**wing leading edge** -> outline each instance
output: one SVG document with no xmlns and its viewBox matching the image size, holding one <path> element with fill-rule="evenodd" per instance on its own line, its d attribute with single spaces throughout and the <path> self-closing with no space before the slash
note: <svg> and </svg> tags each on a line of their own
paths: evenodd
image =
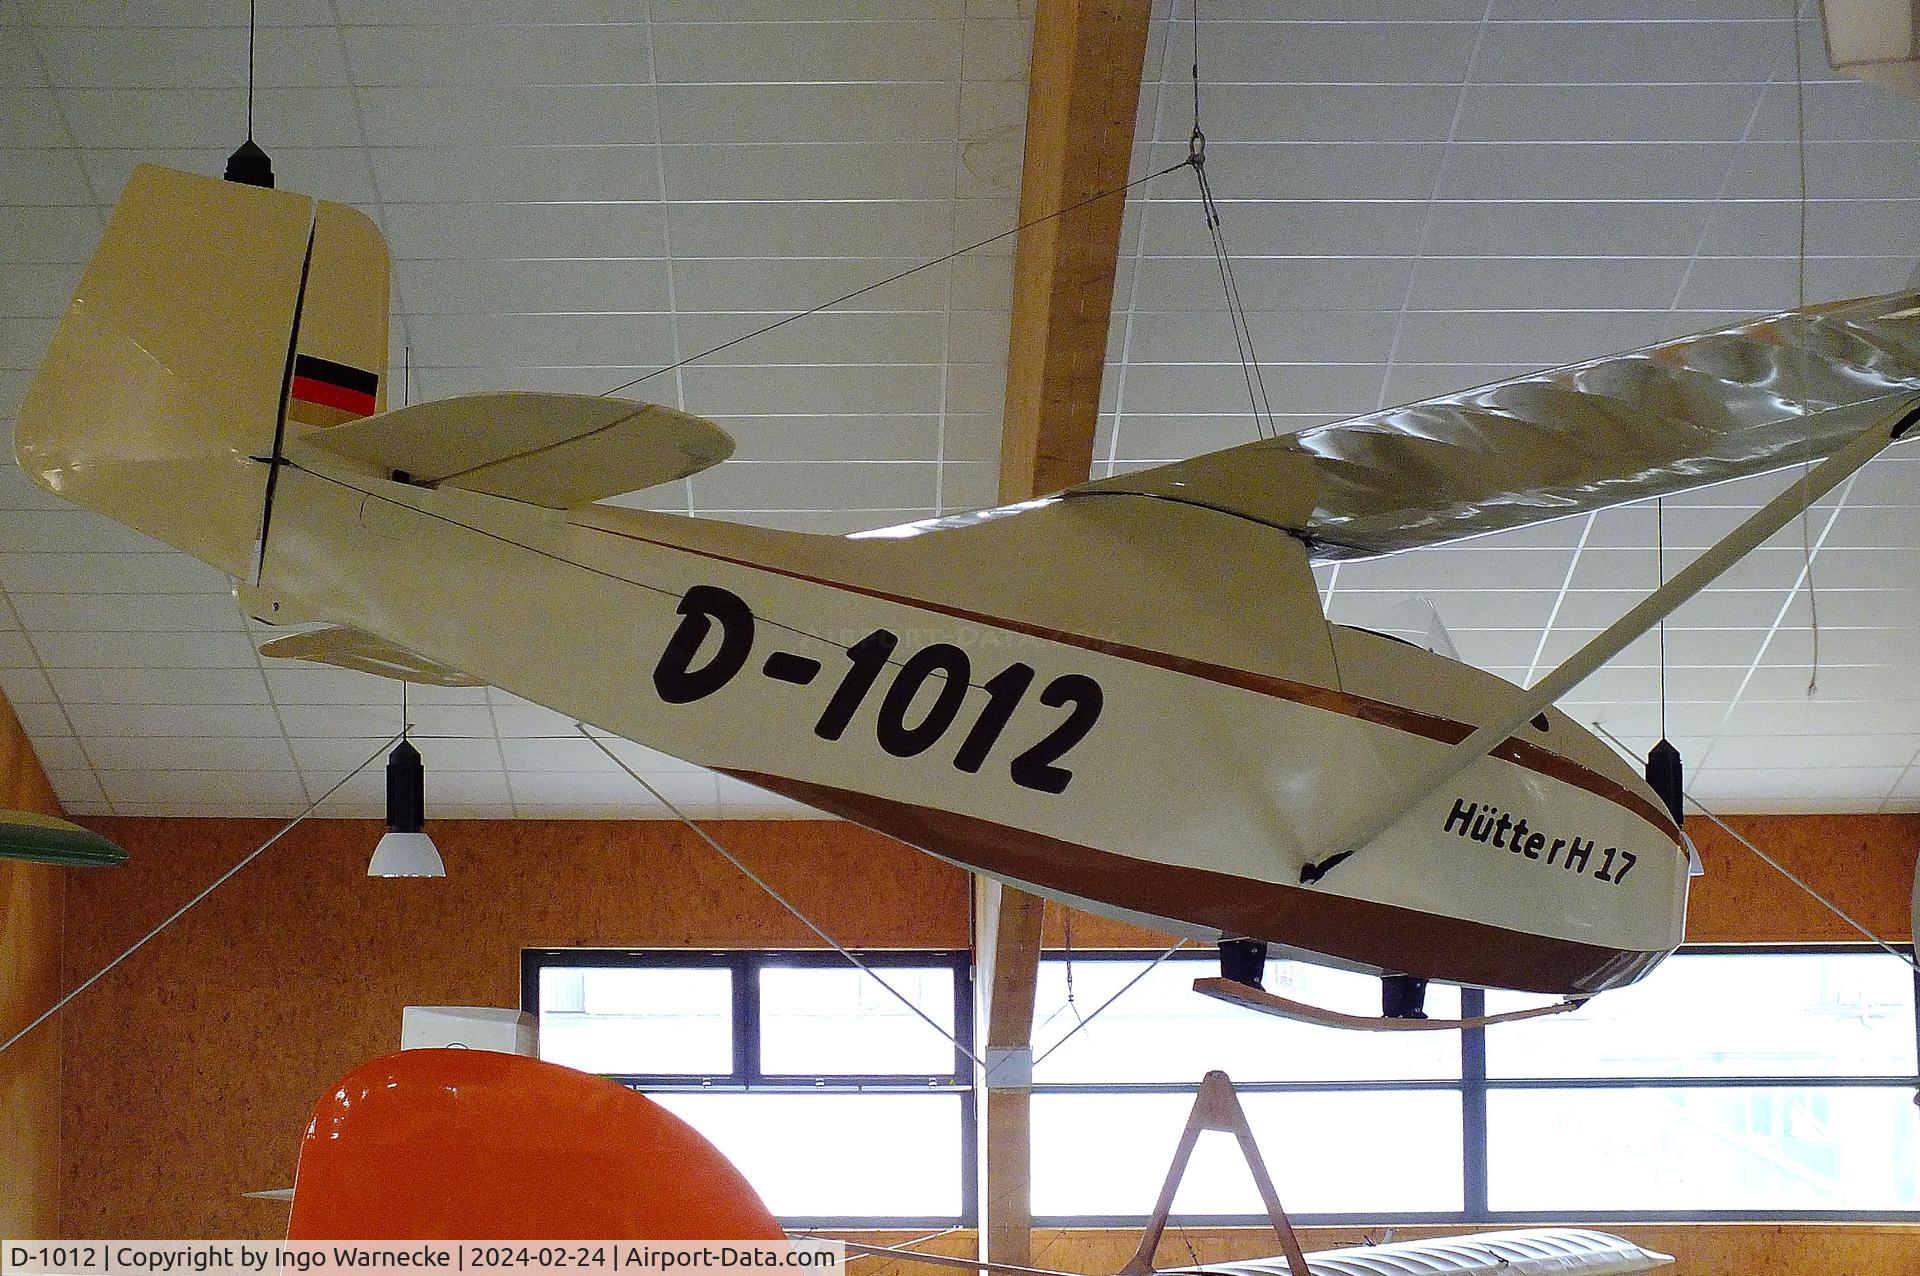
<svg viewBox="0 0 1920 1276">
<path fill-rule="evenodd" d="M 1069 493 L 1135 492 L 1219 508 L 1296 531 L 1310 542 L 1317 562 L 1364 558 L 1453 541 L 1772 471 L 1826 456 L 1920 392 L 1920 290 L 1792 311 L 1608 358 L 1575 364 L 1084 485 Z"/>
</svg>

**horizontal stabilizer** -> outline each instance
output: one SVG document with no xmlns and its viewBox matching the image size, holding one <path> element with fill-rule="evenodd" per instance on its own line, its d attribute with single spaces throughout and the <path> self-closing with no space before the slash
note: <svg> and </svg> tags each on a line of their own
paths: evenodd
<svg viewBox="0 0 1920 1276">
<path fill-rule="evenodd" d="M 1072 494 L 1136 493 L 1221 509 L 1299 533 L 1318 562 L 1361 558 L 1454 541 L 1821 460 L 1920 394 L 1920 291 L 1804 308 L 1644 349 L 1539 373 L 1083 485 Z"/>
<path fill-rule="evenodd" d="M 732 439 L 716 424 L 663 406 L 589 395 L 508 392 L 466 395 L 414 405 L 312 433 L 290 442 L 286 452 L 294 462 L 324 471 L 343 460 L 360 473 L 430 487 L 451 486 L 562 511 L 685 477 L 717 464 L 733 452 Z"/>
<path fill-rule="evenodd" d="M 259 647 L 262 656 L 322 663 L 401 681 L 445 687 L 475 687 L 487 685 L 480 680 L 366 632 L 351 627 L 337 626 L 273 639 Z"/>
</svg>

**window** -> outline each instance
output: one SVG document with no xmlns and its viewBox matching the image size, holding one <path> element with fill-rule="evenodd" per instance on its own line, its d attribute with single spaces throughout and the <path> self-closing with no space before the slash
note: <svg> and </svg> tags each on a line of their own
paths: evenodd
<svg viewBox="0 0 1920 1276">
<path fill-rule="evenodd" d="M 736 1163 L 782 1222 L 794 1225 L 958 1225 L 973 1219 L 971 1060 L 868 976 L 834 953 L 538 950 L 523 954 L 523 1006 L 539 1020 L 541 1057 L 631 1084 L 694 1125 Z M 966 953 L 862 953 L 861 958 L 930 1020 L 970 1045 L 972 997 Z"/>
<path fill-rule="evenodd" d="M 1699 948 L 1676 955 L 1640 984 L 1599 997 L 1579 1012 L 1470 1033 L 1370 1034 L 1315 1028 L 1252 1014 L 1191 994 L 1192 978 L 1213 973 L 1212 954 L 1180 954 L 1155 968 L 1137 954 L 1084 954 L 1073 961 L 1074 998 L 1068 1005 L 1065 959 L 1043 962 L 1036 1013 L 1036 1057 L 1133 977 L 1141 982 L 1034 1070 L 1034 1207 L 1049 1222 L 1136 1222 L 1152 1206 L 1201 1073 L 1218 1066 L 1233 1078 L 1284 1202 L 1302 1220 L 1514 1222 L 1525 1218 L 1920 1217 L 1920 1113 L 1913 1104 L 1919 1042 L 1912 968 L 1875 948 Z M 1202 1138 L 1174 1209 L 1190 1222 L 1259 1222 L 1259 1204 L 1230 1139 Z M 1377 980 L 1295 963 L 1269 962 L 1267 987 L 1295 998 L 1348 1011 L 1378 1013 Z M 1429 1013 L 1474 1015 L 1540 1004 L 1540 997 L 1433 987 Z"/>
<path fill-rule="evenodd" d="M 1137 1223 L 1152 1208 L 1203 1073 L 1217 1067 L 1231 1076 L 1283 1202 L 1299 1220 L 1462 1217 L 1465 1208 L 1461 1034 L 1453 1033 L 1368 1034 L 1312 1027 L 1253 1013 L 1193 994 L 1192 979 L 1217 972 L 1214 953 L 1179 953 L 1156 966 L 1141 954 L 1079 954 L 1071 961 L 1073 1002 L 1068 1003 L 1068 960 L 1058 955 L 1043 959 L 1036 999 L 1032 1199 L 1036 1218 L 1049 1225 Z M 1264 1214 L 1237 1147 L 1227 1135 L 1202 1136 L 1175 1200 L 1175 1215 L 1190 1223 L 1234 1224 L 1264 1222 Z M 1369 977 L 1293 962 L 1269 961 L 1265 986 L 1291 997 L 1354 1012 L 1379 1013 L 1379 981 Z M 1449 1017 L 1459 1014 L 1459 990 L 1435 985 L 1429 993 L 1429 1012 Z M 1140 981 L 1074 1036 L 1066 1033 L 1136 976 Z"/>
<path fill-rule="evenodd" d="M 1563 1216 L 1679 1213 L 1690 1217 L 1759 1214 L 1804 1218 L 1857 1213 L 1892 1215 L 1920 1212 L 1920 1111 L 1913 1106 L 1917 1045 L 1914 971 L 1877 949 L 1697 949 L 1674 956 L 1641 984 L 1600 997 L 1578 1014 L 1511 1025 L 1486 1034 L 1487 1204 L 1489 1211 Z M 1521 1003 L 1509 994 L 1487 994 L 1490 1011 Z"/>
<path fill-rule="evenodd" d="M 1578 1012 L 1468 1033 L 1361 1033 L 1311 1027 L 1248 1012 L 1192 993 L 1192 979 L 1217 972 L 1214 954 L 1195 948 L 1155 965 L 1146 954 L 1102 952 L 1044 956 L 1035 1003 L 1032 1202 L 1043 1225 L 1129 1225 L 1151 1209 L 1202 1075 L 1215 1067 L 1231 1075 L 1283 1200 L 1300 1222 L 1833 1218 L 1920 1219 L 1920 1034 L 1914 973 L 1903 961 L 1866 946 L 1687 949 L 1639 984 L 1599 997 Z M 700 1128 L 739 1165 L 777 1214 L 793 1225 L 966 1225 L 976 1218 L 972 1063 L 881 987 L 833 953 L 559 951 L 526 953 L 523 996 L 540 1021 L 543 1056 L 639 1086 Z M 971 1046 L 971 992 L 967 953 L 878 953 L 862 955 L 916 1008 Z M 1185 1223 L 1257 1224 L 1264 1216 L 1233 1141 L 1213 1134 L 1200 1140 L 1174 1209 Z M 1269 961 L 1266 986 L 1300 1000 L 1353 1012 L 1378 1013 L 1377 979 L 1298 963 Z M 1439 1018 L 1501 1011 L 1543 999 L 1434 985 L 1427 1006 Z"/>
</svg>

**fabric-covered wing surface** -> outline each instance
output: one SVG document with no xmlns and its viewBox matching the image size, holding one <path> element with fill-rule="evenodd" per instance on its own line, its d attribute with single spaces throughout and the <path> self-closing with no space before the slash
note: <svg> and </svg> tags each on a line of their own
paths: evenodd
<svg viewBox="0 0 1920 1276">
<path fill-rule="evenodd" d="M 1536 1228 L 1388 1243 L 1322 1251 L 1305 1255 L 1312 1276 L 1507 1276 L 1620 1276 L 1647 1271 L 1673 1262 L 1673 1258 L 1608 1233 L 1578 1228 Z M 1161 1276 L 1290 1276 L 1290 1266 L 1284 1257 L 1230 1261 L 1168 1270 Z"/>
<path fill-rule="evenodd" d="M 1616 356 L 1550 370 L 1088 485 L 1075 491 L 1144 491 L 1222 508 L 1295 530 L 1310 540 L 1316 561 L 1363 558 L 1485 534 L 1818 460 L 1920 393 L 1920 291 L 1806 308 Z M 1300 465 L 1304 451 L 1313 471 L 1314 510 L 1303 522 L 1257 476 Z"/>
</svg>

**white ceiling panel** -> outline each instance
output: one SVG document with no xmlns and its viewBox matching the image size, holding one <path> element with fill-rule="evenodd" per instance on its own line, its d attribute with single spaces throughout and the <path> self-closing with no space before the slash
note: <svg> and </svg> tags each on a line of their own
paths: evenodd
<svg viewBox="0 0 1920 1276">
<path fill-rule="evenodd" d="M 1910 149 L 1920 134 L 1920 110 L 1828 71 L 1810 5 L 1798 35 L 1805 76 L 1806 255 L 1802 264 L 1793 25 L 1776 3 L 1742 0 L 1674 6 L 1634 0 L 1467 5 L 1418 30 L 1377 4 L 1245 5 L 1207 4 L 1200 27 L 1202 67 L 1232 67 L 1204 97 L 1209 167 L 1282 428 L 1297 428 L 1349 398 L 1366 410 L 1630 347 L 1795 304 L 1803 283 L 1810 301 L 1894 289 L 1907 281 L 1920 250 Z M 1667 639 L 1667 709 L 1703 789 L 1741 809 L 1869 809 L 1913 799 L 1920 659 L 1897 639 L 1920 613 L 1911 461 L 1886 460 L 1808 519 L 1809 573 L 1797 524 L 1676 615 Z M 1527 682 L 1623 612 L 1658 580 L 1653 510 L 1631 510 L 1389 562 L 1322 572 L 1334 618 L 1367 625 L 1414 599 L 1428 598 L 1470 660 Z M 1198 321 L 1221 310 L 1221 292 L 1185 174 L 1147 186 L 1128 227 L 1103 442 L 1110 465 L 1188 455 L 1255 435 L 1228 334 Z M 1659 645 L 1639 642 L 1574 693 L 1568 708 L 1646 748 L 1660 731 Z M 1779 479 L 1716 488 L 1668 503 L 1664 525 L 1670 573 L 1785 484 Z M 1161 66 L 1147 73 L 1158 144 L 1135 170 L 1178 159 L 1193 121 L 1185 79 L 1193 39 L 1183 20 L 1168 29 Z M 1294 216 L 1299 202 L 1320 200 L 1336 215 L 1326 224 Z"/>
</svg>

